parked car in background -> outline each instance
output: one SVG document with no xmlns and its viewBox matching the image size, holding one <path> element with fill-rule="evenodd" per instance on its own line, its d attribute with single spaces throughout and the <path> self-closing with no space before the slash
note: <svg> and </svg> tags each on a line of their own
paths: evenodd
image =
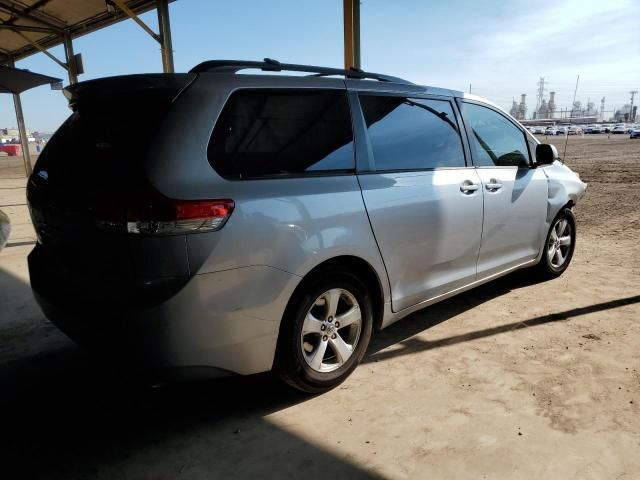
<svg viewBox="0 0 640 480">
<path fill-rule="evenodd" d="M 586 134 L 598 134 L 603 132 L 602 127 L 599 125 L 589 125 L 583 128 L 583 133 Z"/>
<path fill-rule="evenodd" d="M 536 127 L 534 127 L 534 134 L 544 134 L 545 132 L 545 131 L 544 127 L 538 126 Z"/>
<path fill-rule="evenodd" d="M 604 124 L 602 127 L 603 132 L 606 133 L 610 133 L 613 128 L 613 125 L 609 124 Z"/>
<path fill-rule="evenodd" d="M 557 126 L 556 129 L 556 134 L 559 135 L 567 135 L 568 129 L 568 127 L 566 126 Z"/>
<path fill-rule="evenodd" d="M 628 133 L 628 129 L 626 125 L 622 124 L 617 124 L 611 131 L 611 133 L 616 134 L 621 134 Z"/>
<path fill-rule="evenodd" d="M 553 136 L 557 135 L 558 131 L 556 127 L 552 126 L 550 126 L 545 129 L 545 135 L 553 135 Z"/>
<path fill-rule="evenodd" d="M 640 138 L 640 128 L 634 128 L 630 133 L 630 138 L 632 139 L 636 138 Z"/>
<path fill-rule="evenodd" d="M 271 371 L 290 386 L 309 392 L 324 392 L 345 380 L 363 358 L 373 332 L 427 306 L 521 268 L 532 267 L 531 273 L 546 279 L 560 276 L 571 262 L 577 235 L 572 209 L 587 187 L 559 158 L 554 146 L 539 143 L 520 123 L 492 103 L 463 92 L 420 86 L 394 77 L 351 70 L 265 62 L 209 60 L 182 74 L 150 74 L 102 78 L 70 85 L 64 90 L 73 112 L 42 150 L 27 185 L 27 198 L 38 241 L 28 259 L 32 290 L 47 317 L 77 342 L 107 355 L 122 367 L 158 381 Z M 245 69 L 260 69 L 271 74 L 236 74 Z M 308 76 L 281 75 L 286 71 L 312 73 Z"/>
<path fill-rule="evenodd" d="M 581 127 L 577 126 L 570 126 L 568 129 L 567 134 L 570 135 L 579 135 L 583 133 L 583 131 Z"/>
</svg>

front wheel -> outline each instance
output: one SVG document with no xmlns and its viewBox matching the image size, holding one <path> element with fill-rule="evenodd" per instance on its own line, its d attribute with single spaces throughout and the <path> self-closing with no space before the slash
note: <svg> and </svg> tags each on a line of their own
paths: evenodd
<svg viewBox="0 0 640 480">
<path fill-rule="evenodd" d="M 538 273 L 544 278 L 551 279 L 560 276 L 568 267 L 573 256 L 576 240 L 576 235 L 575 218 L 570 208 L 564 208 L 556 217 L 552 223 L 546 238 L 543 255 L 537 267 Z"/>
<path fill-rule="evenodd" d="M 303 283 L 292 299 L 283 318 L 274 365 L 274 372 L 282 380 L 294 388 L 311 393 L 320 393 L 331 389 L 343 382 L 354 370 L 364 355 L 371 336 L 373 319 L 371 299 L 366 287 L 358 278 L 346 270 L 334 269 L 315 275 Z"/>
</svg>

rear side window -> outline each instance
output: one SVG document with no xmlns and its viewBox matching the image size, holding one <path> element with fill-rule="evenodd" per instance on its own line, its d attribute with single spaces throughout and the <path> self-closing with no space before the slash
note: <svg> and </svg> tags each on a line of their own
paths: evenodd
<svg viewBox="0 0 640 480">
<path fill-rule="evenodd" d="M 360 100 L 373 152 L 376 170 L 416 170 L 443 167 L 465 167 L 465 160 L 457 122 L 449 101 L 416 99 L 394 96 L 373 96 L 361 95 Z"/>
<path fill-rule="evenodd" d="M 462 115 L 469 134 L 469 139 L 472 149 L 474 164 L 478 166 L 506 166 L 527 167 L 529 163 L 529 157 L 524 132 L 504 116 L 488 108 L 479 105 L 463 102 L 461 105 Z"/>
<path fill-rule="evenodd" d="M 231 179 L 238 179 L 335 173 L 354 171 L 355 166 L 351 120 L 346 91 L 334 90 L 284 90 L 261 89 L 257 90 L 240 90 L 231 95 L 216 124 L 208 149 L 209 162 L 221 176 Z"/>
</svg>

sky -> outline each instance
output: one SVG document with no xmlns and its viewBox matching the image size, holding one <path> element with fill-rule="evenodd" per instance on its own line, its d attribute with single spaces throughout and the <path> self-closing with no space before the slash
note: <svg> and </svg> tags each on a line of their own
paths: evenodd
<svg viewBox="0 0 640 480">
<path fill-rule="evenodd" d="M 402 77 L 420 84 L 468 91 L 486 98 L 508 110 L 513 99 L 526 92 L 529 114 L 535 109 L 538 77 L 545 77 L 547 91 L 555 90 L 558 108 L 571 107 L 577 74 L 580 80 L 576 99 L 585 104 L 590 98 L 599 109 L 601 97 L 606 97 L 606 111 L 629 103 L 629 90 L 640 90 L 640 30 L 638 22 L 638 0 L 451 0 L 445 1 L 393 0 L 361 0 L 361 48 L 363 69 Z M 342 67 L 343 60 L 342 0 L 178 0 L 169 5 L 176 71 L 185 71 L 206 59 L 236 59 L 259 60 L 267 56 L 285 62 Z M 85 72 L 79 80 L 115 75 L 162 71 L 159 45 L 130 19 L 118 24 L 74 40 L 74 50 L 83 54 Z M 53 132 L 69 114 L 62 92 L 43 86 L 24 93 L 22 99 L 27 129 L 44 132 Z M 40 52 L 16 63 L 17 67 L 67 79 L 65 71 Z M 14 107 L 10 95 L 0 95 L 0 128 L 16 126 Z M 141 18 L 157 32 L 157 14 L 152 10 Z M 65 59 L 62 46 L 49 50 L 60 59 Z"/>
</svg>

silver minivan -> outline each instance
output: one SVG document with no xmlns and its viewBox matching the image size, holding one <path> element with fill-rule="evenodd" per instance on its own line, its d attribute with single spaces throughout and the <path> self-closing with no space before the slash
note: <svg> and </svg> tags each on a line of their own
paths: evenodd
<svg viewBox="0 0 640 480">
<path fill-rule="evenodd" d="M 572 208 L 587 188 L 575 173 L 558 161 L 554 146 L 541 144 L 514 119 L 489 102 L 462 92 L 416 85 L 398 78 L 368 72 L 265 62 L 208 61 L 185 74 L 134 75 L 93 80 L 70 86 L 64 91 L 73 112 L 42 151 L 28 184 L 28 202 L 39 241 L 28 258 L 33 291 L 46 316 L 74 340 L 108 356 L 114 363 L 153 381 L 272 371 L 287 383 L 306 392 L 322 392 L 342 382 L 362 360 L 372 333 L 417 310 L 515 270 L 530 267 L 531 274 L 551 279 L 563 273 L 571 260 L 577 236 Z M 291 70 L 295 75 L 272 74 Z M 250 68 L 259 73 L 240 74 Z"/>
</svg>

